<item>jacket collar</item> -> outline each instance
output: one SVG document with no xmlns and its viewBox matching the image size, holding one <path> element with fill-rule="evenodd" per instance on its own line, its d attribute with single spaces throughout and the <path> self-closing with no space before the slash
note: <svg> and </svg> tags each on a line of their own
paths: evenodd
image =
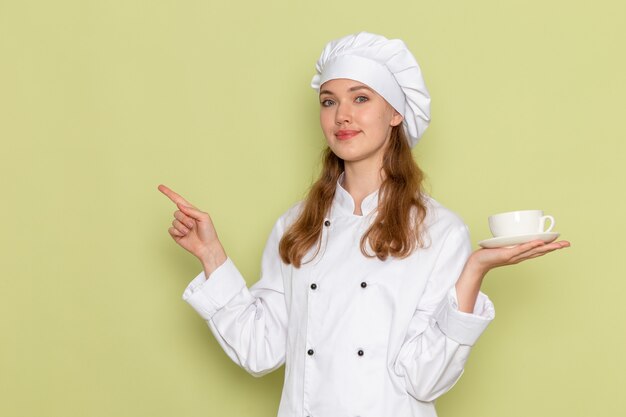
<svg viewBox="0 0 626 417">
<path fill-rule="evenodd" d="M 337 214 L 352 215 L 359 217 L 358 215 L 354 215 L 355 207 L 355 203 L 352 197 L 348 191 L 344 189 L 342 185 L 345 173 L 346 172 L 342 172 L 337 181 L 336 189 L 333 204 L 337 211 Z M 363 216 L 367 216 L 377 208 L 378 204 L 378 197 L 379 191 L 378 189 L 364 198 L 361 205 L 361 209 Z"/>
</svg>

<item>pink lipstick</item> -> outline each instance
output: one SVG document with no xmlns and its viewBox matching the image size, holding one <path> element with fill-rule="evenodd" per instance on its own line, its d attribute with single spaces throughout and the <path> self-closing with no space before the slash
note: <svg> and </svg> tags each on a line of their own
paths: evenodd
<svg viewBox="0 0 626 417">
<path fill-rule="evenodd" d="M 340 130 L 335 133 L 335 136 L 340 140 L 346 140 L 351 138 L 355 136 L 359 133 L 359 131 L 353 130 Z"/>
</svg>

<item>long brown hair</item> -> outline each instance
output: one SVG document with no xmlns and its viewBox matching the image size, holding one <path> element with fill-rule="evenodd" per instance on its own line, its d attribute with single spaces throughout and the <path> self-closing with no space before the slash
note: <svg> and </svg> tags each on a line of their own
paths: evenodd
<svg viewBox="0 0 626 417">
<path fill-rule="evenodd" d="M 360 242 L 361 252 L 368 257 L 375 257 L 384 260 L 389 256 L 403 258 L 409 256 L 414 249 L 423 246 L 422 224 L 426 214 L 422 185 L 424 174 L 414 160 L 401 124 L 392 128 L 390 139 L 384 154 L 382 168 L 385 174 L 379 193 L 378 214 L 367 231 L 363 235 Z M 304 255 L 316 244 L 319 252 L 321 241 L 321 236 L 324 219 L 331 207 L 336 189 L 336 183 L 344 169 L 344 161 L 335 155 L 329 147 L 324 151 L 322 171 L 319 178 L 312 186 L 304 202 L 304 206 L 299 216 L 284 234 L 279 245 L 279 251 L 282 261 L 297 268 L 301 266 Z M 367 253 L 366 246 L 367 241 L 375 254 Z"/>
</svg>

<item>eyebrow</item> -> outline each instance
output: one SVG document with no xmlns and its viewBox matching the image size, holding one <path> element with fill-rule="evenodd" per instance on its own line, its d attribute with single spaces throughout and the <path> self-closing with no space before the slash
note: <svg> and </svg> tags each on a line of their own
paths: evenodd
<svg viewBox="0 0 626 417">
<path fill-rule="evenodd" d="M 356 91 L 360 89 L 366 89 L 372 92 L 374 92 L 372 89 L 364 85 L 362 85 L 358 86 L 352 87 L 348 89 L 348 92 L 351 92 Z M 329 90 L 324 90 L 320 91 L 319 95 L 326 94 L 334 94 Z"/>
</svg>

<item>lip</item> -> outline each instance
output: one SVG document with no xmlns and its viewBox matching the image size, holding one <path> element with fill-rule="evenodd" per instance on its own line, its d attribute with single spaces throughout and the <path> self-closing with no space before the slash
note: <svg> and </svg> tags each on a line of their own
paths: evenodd
<svg viewBox="0 0 626 417">
<path fill-rule="evenodd" d="M 357 135 L 361 131 L 353 130 L 340 130 L 335 133 L 336 137 L 341 140 L 345 140 L 353 137 Z"/>
</svg>

